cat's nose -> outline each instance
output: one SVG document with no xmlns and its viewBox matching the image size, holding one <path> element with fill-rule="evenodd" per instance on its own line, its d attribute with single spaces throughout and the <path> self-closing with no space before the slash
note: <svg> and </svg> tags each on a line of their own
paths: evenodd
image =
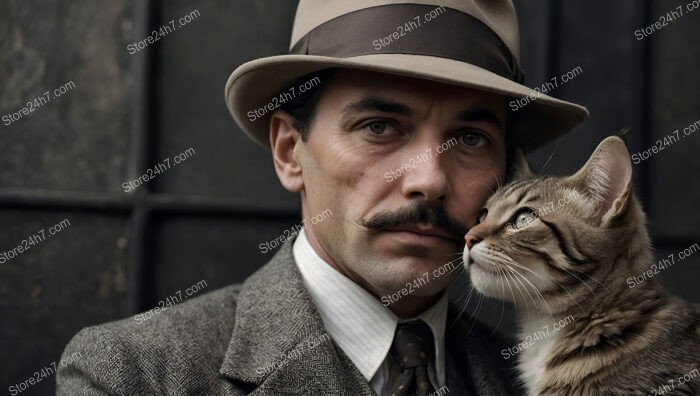
<svg viewBox="0 0 700 396">
<path fill-rule="evenodd" d="M 472 250 L 471 249 L 473 245 L 484 239 L 478 235 L 470 233 L 465 234 L 465 238 L 468 249 Z"/>
</svg>

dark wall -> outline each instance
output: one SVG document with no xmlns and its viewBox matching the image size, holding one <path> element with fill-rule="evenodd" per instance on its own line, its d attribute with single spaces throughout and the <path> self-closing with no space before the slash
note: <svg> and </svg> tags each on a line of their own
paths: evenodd
<svg viewBox="0 0 700 396">
<path fill-rule="evenodd" d="M 223 100 L 223 86 L 232 69 L 250 59 L 286 52 L 296 2 L 266 1 L 90 1 L 52 2 L 0 0 L 0 117 L 16 112 L 48 91 L 50 100 L 8 125 L 0 124 L 0 254 L 15 249 L 43 228 L 45 237 L 0 267 L 0 393 L 58 361 L 64 345 L 82 327 L 130 316 L 199 283 L 198 294 L 241 281 L 270 258 L 272 253 L 262 253 L 257 245 L 275 239 L 298 220 L 297 197 L 282 190 L 274 175 L 269 153 L 249 141 L 234 125 Z M 549 160 L 546 173 L 567 174 L 582 165 L 600 140 L 622 128 L 630 128 L 629 141 L 633 153 L 651 147 L 656 140 L 699 119 L 700 48 L 688 38 L 700 36 L 700 9 L 683 16 L 646 39 L 636 40 L 634 31 L 649 25 L 683 2 L 517 0 L 521 22 L 523 67 L 531 87 L 580 66 L 584 73 L 555 90 L 553 95 L 588 106 L 592 115 L 582 126 L 531 156 L 539 170 Z M 659 257 L 677 253 L 700 240 L 698 185 L 700 137 L 699 131 L 635 166 L 635 188 L 649 215 L 650 227 Z M 669 289 L 689 300 L 700 301 L 696 280 L 700 274 L 700 254 L 695 254 L 662 274 Z M 151 32 L 196 10 L 199 16 L 132 55 L 126 46 L 147 38 Z M 168 159 L 171 168 L 128 193 L 122 185 Z M 50 376 L 21 394 L 51 394 L 55 376 Z M 491 323 L 499 318 L 501 304 L 487 304 L 478 315 Z M 50 236 L 50 229 L 65 219 L 60 231 Z M 509 330 L 513 319 L 507 316 L 501 327 Z M 182 153 L 187 160 L 175 165 L 174 158 Z M 456 288 L 453 294 L 463 304 L 463 294 Z M 62 86 L 64 94 L 53 95 Z"/>
</svg>

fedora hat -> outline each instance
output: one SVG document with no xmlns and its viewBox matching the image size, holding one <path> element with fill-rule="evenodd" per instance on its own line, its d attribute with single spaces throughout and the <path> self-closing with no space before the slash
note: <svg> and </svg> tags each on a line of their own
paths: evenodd
<svg viewBox="0 0 700 396">
<path fill-rule="evenodd" d="M 359 69 L 417 78 L 499 94 L 506 96 L 517 121 L 513 125 L 512 135 L 525 150 L 531 151 L 547 143 L 581 123 L 588 115 L 587 108 L 546 95 L 540 90 L 523 85 L 523 75 L 519 63 L 519 38 L 517 17 L 512 0 L 351 0 L 299 0 L 288 54 L 262 58 L 247 62 L 234 70 L 226 83 L 225 94 L 227 106 L 235 121 L 250 138 L 269 149 L 269 116 L 282 101 L 301 92 L 290 85 L 305 75 L 327 68 Z"/>
</svg>

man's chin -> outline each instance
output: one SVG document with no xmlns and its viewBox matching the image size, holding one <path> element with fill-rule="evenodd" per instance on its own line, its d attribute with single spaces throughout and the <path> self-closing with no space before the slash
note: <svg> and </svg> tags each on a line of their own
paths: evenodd
<svg viewBox="0 0 700 396">
<path fill-rule="evenodd" d="M 430 296 L 440 292 L 448 287 L 452 280 L 454 280 L 459 262 L 449 263 L 438 263 L 434 260 L 422 259 L 418 259 L 411 257 L 403 257 L 392 261 L 389 268 L 385 267 L 382 275 L 383 281 L 381 285 L 377 285 L 379 289 L 389 291 L 392 293 L 399 292 L 405 289 L 404 294 L 415 296 Z"/>
<path fill-rule="evenodd" d="M 409 279 L 402 283 L 393 282 L 385 288 L 381 288 L 386 291 L 379 296 L 380 302 L 386 307 L 392 309 L 392 307 L 404 309 L 415 304 L 418 306 L 424 306 L 424 309 L 433 304 L 442 294 L 448 286 L 443 280 L 437 280 L 423 276 Z M 423 300 L 423 303 L 418 302 Z"/>
</svg>

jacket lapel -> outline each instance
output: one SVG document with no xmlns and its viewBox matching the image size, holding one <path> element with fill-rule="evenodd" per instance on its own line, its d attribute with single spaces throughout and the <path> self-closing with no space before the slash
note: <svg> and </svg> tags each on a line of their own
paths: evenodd
<svg viewBox="0 0 700 396">
<path fill-rule="evenodd" d="M 234 329 L 220 371 L 231 383 L 226 385 L 224 389 L 229 387 L 243 389 L 254 395 L 291 394 L 336 394 L 375 395 L 367 381 L 347 357 L 334 343 L 326 332 L 321 319 L 304 284 L 293 257 L 292 249 L 293 239 L 284 244 L 271 261 L 253 275 L 243 284 L 237 303 Z"/>
</svg>

